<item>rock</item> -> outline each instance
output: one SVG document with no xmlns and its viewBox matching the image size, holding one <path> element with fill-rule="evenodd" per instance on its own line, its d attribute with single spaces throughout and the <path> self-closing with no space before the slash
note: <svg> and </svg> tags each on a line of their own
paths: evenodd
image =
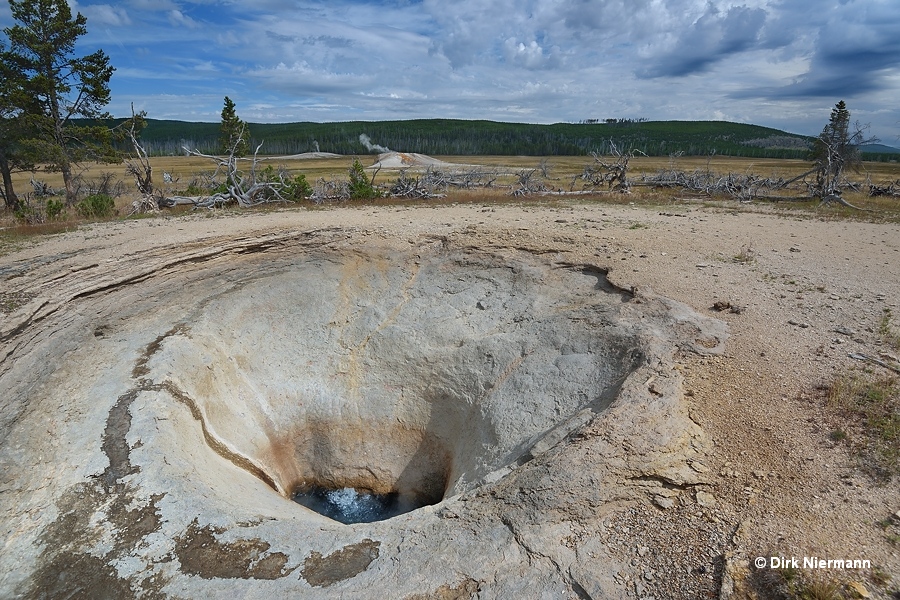
<svg viewBox="0 0 900 600">
<path fill-rule="evenodd" d="M 749 561 L 745 559 L 736 559 L 731 551 L 725 554 L 725 566 L 720 587 L 719 600 L 731 600 L 737 596 L 736 594 L 739 590 L 741 582 L 745 581 L 749 573 Z"/>
<path fill-rule="evenodd" d="M 675 505 L 675 500 L 672 498 L 661 496 L 654 496 L 653 501 L 657 506 L 663 509 L 672 509 Z"/>
<path fill-rule="evenodd" d="M 867 599 L 872 597 L 871 593 L 868 590 L 863 583 L 855 581 L 847 583 L 848 590 L 857 598 Z"/>
<path fill-rule="evenodd" d="M 695 496 L 698 504 L 703 507 L 707 508 L 711 508 L 715 507 L 717 503 L 715 497 L 711 493 L 704 491 L 697 491 Z"/>
<path fill-rule="evenodd" d="M 698 461 L 694 460 L 688 463 L 691 468 L 698 473 L 707 473 L 711 470 L 706 465 Z"/>
</svg>

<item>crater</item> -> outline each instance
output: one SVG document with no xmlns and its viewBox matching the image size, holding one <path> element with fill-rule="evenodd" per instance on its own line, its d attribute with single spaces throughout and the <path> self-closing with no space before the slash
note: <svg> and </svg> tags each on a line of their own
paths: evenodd
<svg viewBox="0 0 900 600">
<path fill-rule="evenodd" d="M 212 292 L 199 316 L 155 343 L 142 365 L 142 376 L 186 400 L 203 423 L 206 443 L 264 481 L 298 511 L 314 511 L 336 522 L 351 523 L 388 519 L 443 500 L 495 480 L 553 446 L 614 402 L 624 382 L 649 359 L 671 306 L 632 302 L 631 294 L 612 287 L 601 268 L 546 264 L 526 255 L 502 256 L 479 252 L 439 250 L 403 255 L 376 249 L 357 250 L 296 255 L 239 272 L 226 282 L 209 281 Z"/>
</svg>

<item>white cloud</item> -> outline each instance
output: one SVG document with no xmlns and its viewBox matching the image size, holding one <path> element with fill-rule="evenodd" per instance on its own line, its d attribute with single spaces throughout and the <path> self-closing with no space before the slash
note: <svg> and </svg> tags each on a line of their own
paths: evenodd
<svg viewBox="0 0 900 600">
<path fill-rule="evenodd" d="M 100 4 L 98 5 L 87 5 L 79 7 L 79 11 L 88 19 L 88 26 L 100 24 L 108 26 L 117 27 L 129 25 L 132 23 L 127 11 L 121 7 L 116 7 L 106 4 Z"/>
<path fill-rule="evenodd" d="M 511 37 L 504 41 L 504 51 L 506 60 L 510 63 L 519 65 L 529 69 L 538 69 L 555 68 L 560 65 L 560 49 L 556 47 L 546 50 L 535 40 L 531 40 L 527 45 L 523 42 L 517 42 L 515 38 Z"/>
<path fill-rule="evenodd" d="M 175 0 L 125 0 L 121 2 L 84 6 L 92 43 L 109 51 L 118 70 L 112 94 L 127 93 L 157 73 L 170 74 L 174 85 L 198 102 L 214 89 L 212 105 L 191 110 L 215 113 L 221 109 L 221 89 L 265 119 L 324 120 L 430 117 L 517 119 L 546 122 L 612 117 L 683 118 L 735 118 L 815 133 L 840 93 L 857 116 L 866 115 L 894 132 L 900 119 L 895 100 L 900 91 L 900 17 L 895 0 L 485 0 L 387 0 L 373 3 L 356 0 L 299 3 L 294 0 L 263 0 L 252 3 Z"/>
<path fill-rule="evenodd" d="M 364 74 L 331 72 L 313 68 L 307 62 L 298 62 L 291 65 L 281 63 L 269 68 L 260 68 L 244 72 L 245 76 L 268 88 L 294 94 L 316 94 L 342 92 L 354 93 L 368 88 L 375 83 L 374 75 Z"/>
<path fill-rule="evenodd" d="M 167 12 L 168 21 L 175 27 L 185 27 L 191 29 L 195 29 L 201 26 L 199 23 L 179 10 L 173 9 Z"/>
</svg>

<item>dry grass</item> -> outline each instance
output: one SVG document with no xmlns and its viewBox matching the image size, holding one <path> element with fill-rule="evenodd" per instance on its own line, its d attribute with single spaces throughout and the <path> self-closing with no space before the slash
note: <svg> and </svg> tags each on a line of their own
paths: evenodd
<svg viewBox="0 0 900 600">
<path fill-rule="evenodd" d="M 756 592 L 756 596 L 762 600 L 841 600 L 845 597 L 841 593 L 840 587 L 830 582 L 821 582 L 817 580 L 807 580 L 801 570 L 789 567 L 776 569 L 772 568 L 766 568 L 755 571 L 751 576 L 751 582 Z M 828 586 L 827 590 L 818 590 L 823 584 Z M 814 595 L 823 592 L 827 595 Z M 779 555 L 778 552 L 771 555 Z"/>
<path fill-rule="evenodd" d="M 56 222 L 39 225 L 19 225 L 13 217 L 7 214 L 0 213 L 0 256 L 18 250 L 25 244 L 37 236 L 45 236 L 77 230 L 77 224 L 70 222 Z"/>
<path fill-rule="evenodd" d="M 756 253 L 753 249 L 751 244 L 747 244 L 742 246 L 739 252 L 732 257 L 732 262 L 740 264 L 749 264 L 755 262 Z"/>
<path fill-rule="evenodd" d="M 882 316 L 879 322 L 877 331 L 882 341 L 895 351 L 900 351 L 900 331 L 895 324 L 893 314 L 890 308 L 884 308 Z"/>
<path fill-rule="evenodd" d="M 506 203 L 552 205 L 559 203 L 587 203 L 632 204 L 657 207 L 676 207 L 683 204 L 743 211 L 764 209 L 800 217 L 900 222 L 900 200 L 893 198 L 868 198 L 865 194 L 850 192 L 845 196 L 848 201 L 867 210 L 862 212 L 839 206 L 818 207 L 817 201 L 740 204 L 728 198 L 712 198 L 673 189 L 659 189 L 637 186 L 628 194 L 600 191 L 589 195 L 568 197 L 534 196 L 524 199 L 513 199 L 505 186 L 512 183 L 518 170 L 544 168 L 547 172 L 546 184 L 553 189 L 569 190 L 573 180 L 593 159 L 582 156 L 541 157 L 520 156 L 440 156 L 440 160 L 458 165 L 461 170 L 474 163 L 500 172 L 495 187 L 484 189 L 451 189 L 444 199 L 420 201 L 400 200 L 375 200 L 379 203 L 438 205 L 448 203 Z M 809 162 L 801 160 L 753 159 L 730 157 L 682 157 L 675 159 L 667 157 L 636 157 L 629 162 L 629 176 L 632 180 L 669 168 L 688 172 L 708 169 L 717 173 L 753 173 L 766 177 L 793 177 L 809 169 Z M 208 159 L 189 156 L 151 158 L 156 182 L 161 182 L 163 172 L 169 172 L 177 182 L 170 186 L 173 191 L 184 191 L 198 174 L 214 172 L 215 164 Z M 337 158 L 292 160 L 265 157 L 268 164 L 284 165 L 293 174 L 304 174 L 311 184 L 319 178 L 345 178 L 354 157 L 346 156 Z M 123 181 L 128 190 L 134 187 L 123 165 L 86 164 L 82 176 L 88 180 L 97 178 L 102 173 L 111 172 Z M 900 178 L 900 165 L 893 163 L 865 163 L 871 181 L 881 182 Z M 386 185 L 396 180 L 398 169 L 383 169 L 376 174 L 375 184 Z M 30 191 L 30 174 L 20 173 L 13 178 L 20 195 Z M 40 172 L 34 176 L 57 188 L 63 187 L 60 174 Z M 126 194 L 115 201 L 120 215 L 128 214 L 133 195 Z M 12 227 L 17 224 L 11 214 L 0 212 L 0 227 Z M 76 216 L 69 210 L 62 220 L 69 224 L 77 222 Z M 376 160 L 376 156 L 361 156 L 362 163 L 367 166 Z"/>
<path fill-rule="evenodd" d="M 864 470 L 880 480 L 889 480 L 900 473 L 900 382 L 895 375 L 877 375 L 867 368 L 861 371 L 853 370 L 838 377 L 825 389 L 827 405 L 837 412 L 842 422 L 828 435 L 832 441 L 847 443 L 860 458 L 860 463 Z"/>
<path fill-rule="evenodd" d="M 664 169 L 676 169 L 688 172 L 708 169 L 717 173 L 752 173 L 767 177 L 793 177 L 809 169 L 810 162 L 796 159 L 753 159 L 734 157 L 682 157 L 675 159 L 664 157 L 638 157 L 629 161 L 629 176 L 633 179 L 645 174 L 652 174 Z M 567 188 L 574 176 L 580 174 L 585 166 L 591 163 L 592 158 L 583 156 L 532 157 L 528 156 L 440 156 L 435 158 L 464 167 L 468 165 L 479 165 L 515 173 L 519 170 L 537 168 L 542 162 L 547 166 L 549 179 L 558 182 Z M 335 158 L 321 159 L 283 160 L 276 157 L 263 157 L 265 164 L 285 165 L 292 172 L 305 174 L 308 179 L 345 175 L 355 157 L 346 156 Z M 197 173 L 214 170 L 215 166 L 210 160 L 191 156 L 151 157 L 151 164 L 158 180 L 164 171 L 178 177 L 184 185 Z M 900 179 L 900 163 L 865 163 L 863 172 L 853 178 L 863 180 L 867 172 L 873 182 Z M 87 178 L 95 177 L 104 172 L 120 173 L 122 179 L 130 183 L 123 165 L 86 164 L 83 175 Z M 31 175 L 26 172 L 14 175 L 14 184 L 19 191 L 30 191 L 29 182 Z M 62 187 L 61 174 L 40 172 L 35 176 L 55 187 Z M 375 181 L 381 182 L 395 177 L 397 171 L 383 169 Z M 365 167 L 375 162 L 376 156 L 363 156 L 359 158 Z"/>
</svg>

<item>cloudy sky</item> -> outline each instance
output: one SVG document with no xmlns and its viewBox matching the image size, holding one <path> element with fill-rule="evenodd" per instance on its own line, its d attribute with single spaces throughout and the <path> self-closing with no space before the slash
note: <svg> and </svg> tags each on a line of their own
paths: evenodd
<svg viewBox="0 0 900 600">
<path fill-rule="evenodd" d="M 488 0 L 224 0 L 125 0 L 118 2 L 69 0 L 70 4 L 88 18 L 88 31 L 78 51 L 106 50 L 117 70 L 112 81 L 112 113 L 125 117 L 131 102 L 154 118 L 217 122 L 225 94 L 235 101 L 239 115 L 247 121 L 266 122 L 452 118 L 547 123 L 595 118 L 719 119 L 760 124 L 815 135 L 827 121 L 831 106 L 843 98 L 854 115 L 885 143 L 900 145 L 900 2 L 896 0 Z M 5 0 L 0 11 L 0 27 L 13 24 Z"/>
</svg>

